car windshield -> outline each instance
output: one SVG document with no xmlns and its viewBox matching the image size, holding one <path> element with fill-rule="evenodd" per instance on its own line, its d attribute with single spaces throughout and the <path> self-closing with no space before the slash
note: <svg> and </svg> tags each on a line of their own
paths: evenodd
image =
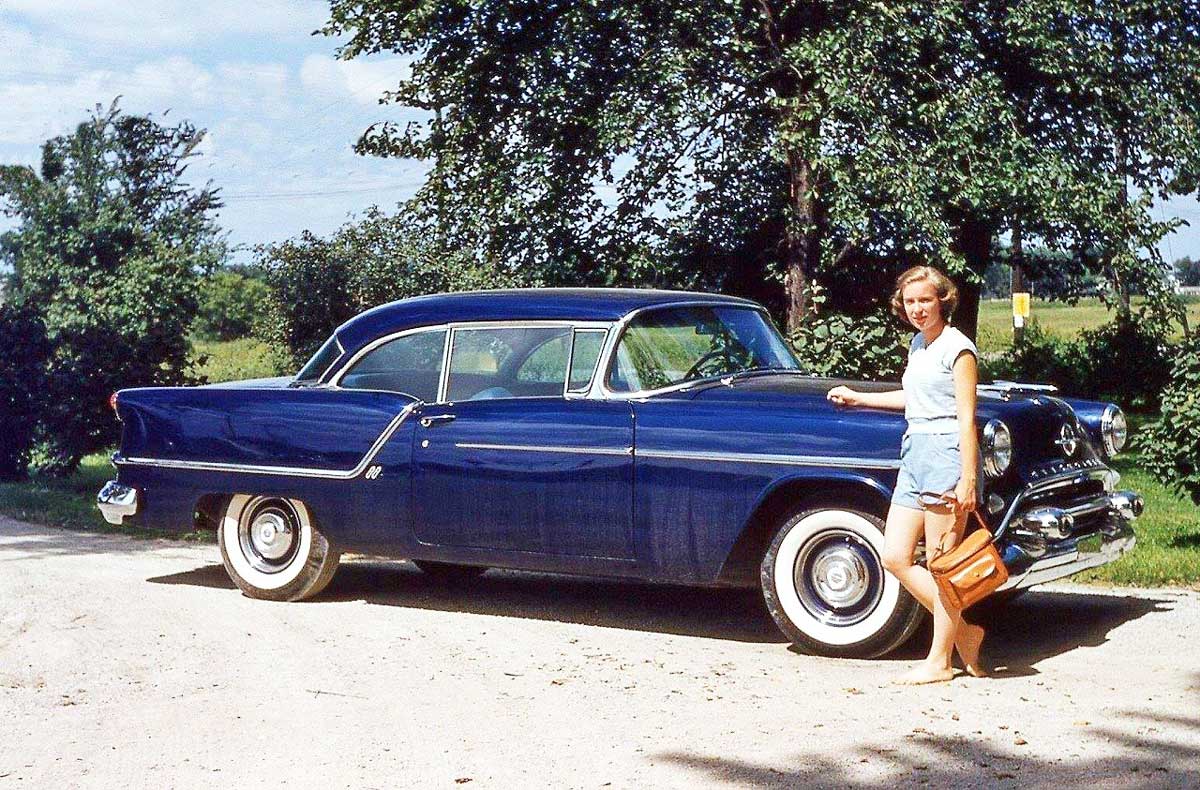
<svg viewBox="0 0 1200 790">
<path fill-rule="evenodd" d="M 747 307 L 688 306 L 650 310 L 635 317 L 627 327 L 619 343 L 608 383 L 611 390 L 618 392 L 648 391 L 695 380 L 765 369 L 798 370 L 799 365 L 782 337 L 762 311 Z"/>
</svg>

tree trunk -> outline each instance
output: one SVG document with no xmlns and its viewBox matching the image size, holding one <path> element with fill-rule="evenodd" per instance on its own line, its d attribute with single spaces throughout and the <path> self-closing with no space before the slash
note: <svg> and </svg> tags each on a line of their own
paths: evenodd
<svg viewBox="0 0 1200 790">
<path fill-rule="evenodd" d="M 963 256 L 969 269 L 982 279 L 982 275 L 988 265 L 994 231 L 991 225 L 976 217 L 967 216 L 958 225 L 955 232 L 954 250 Z M 959 304 L 953 318 L 953 325 L 974 341 L 977 337 L 979 304 L 981 291 L 980 285 L 961 279 L 956 283 L 959 289 Z"/>
<path fill-rule="evenodd" d="M 814 306 L 809 302 L 809 289 L 819 253 L 819 245 L 815 231 L 814 201 L 811 193 L 812 175 L 811 164 L 795 151 L 789 153 L 789 216 L 786 221 L 784 244 L 785 287 L 787 308 L 786 327 L 788 333 L 796 331 Z"/>
</svg>

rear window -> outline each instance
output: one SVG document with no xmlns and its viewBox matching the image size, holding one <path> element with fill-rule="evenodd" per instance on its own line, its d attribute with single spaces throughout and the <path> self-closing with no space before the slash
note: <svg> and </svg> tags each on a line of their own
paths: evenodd
<svg viewBox="0 0 1200 790">
<path fill-rule="evenodd" d="M 342 354 L 343 350 L 335 334 L 329 338 L 304 366 L 294 379 L 298 382 L 308 382 L 317 381 Z"/>
</svg>

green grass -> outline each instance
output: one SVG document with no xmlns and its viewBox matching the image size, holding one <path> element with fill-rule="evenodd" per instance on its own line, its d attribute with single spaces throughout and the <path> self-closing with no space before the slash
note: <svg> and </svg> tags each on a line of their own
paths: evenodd
<svg viewBox="0 0 1200 790">
<path fill-rule="evenodd" d="M 1073 338 L 1080 330 L 1094 329 L 1112 320 L 1113 314 L 1099 299 L 1085 299 L 1072 306 L 1062 302 L 1041 301 L 1034 298 L 1031 310 L 1031 320 L 1037 322 L 1041 329 L 1063 338 Z M 1008 299 L 983 300 L 980 304 L 977 344 L 982 353 L 1002 351 L 1012 345 L 1012 326 L 1011 303 Z M 1189 327 L 1200 327 L 1200 297 L 1185 297 Z M 1134 298 L 1135 309 L 1140 300 Z"/>
<path fill-rule="evenodd" d="M 1188 500 L 1178 496 L 1139 466 L 1140 459 L 1136 451 L 1116 458 L 1113 464 L 1122 476 L 1119 487 L 1137 491 L 1145 499 L 1145 513 L 1133 525 L 1138 538 L 1134 550 L 1119 560 L 1076 576 L 1073 580 L 1125 586 L 1184 586 L 1200 590 L 1200 510 Z"/>
<path fill-rule="evenodd" d="M 206 377 L 210 383 L 269 377 L 277 375 L 270 347 L 259 341 L 247 338 L 228 341 L 214 341 L 194 339 L 192 342 L 193 354 L 207 356 L 205 362 L 197 367 L 197 372 Z"/>
</svg>

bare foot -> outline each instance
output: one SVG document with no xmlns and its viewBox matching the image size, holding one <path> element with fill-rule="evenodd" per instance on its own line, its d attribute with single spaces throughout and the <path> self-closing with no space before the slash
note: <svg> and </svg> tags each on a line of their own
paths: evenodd
<svg viewBox="0 0 1200 790">
<path fill-rule="evenodd" d="M 945 682 L 953 679 L 955 674 L 952 668 L 933 665 L 923 662 L 911 670 L 893 680 L 895 685 L 919 685 L 932 683 Z"/>
<path fill-rule="evenodd" d="M 963 662 L 965 670 L 968 674 L 974 677 L 987 677 L 990 673 L 980 662 L 980 653 L 981 645 L 985 635 L 985 630 L 979 625 L 964 621 L 961 624 L 956 640 L 956 647 Z"/>
</svg>

